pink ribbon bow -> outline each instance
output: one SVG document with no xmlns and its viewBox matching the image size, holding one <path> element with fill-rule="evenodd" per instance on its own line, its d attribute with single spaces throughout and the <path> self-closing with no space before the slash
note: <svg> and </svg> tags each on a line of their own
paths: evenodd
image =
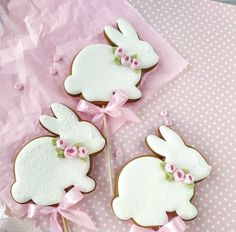
<svg viewBox="0 0 236 232">
<path fill-rule="evenodd" d="M 78 187 L 75 187 L 69 191 L 64 197 L 57 207 L 52 207 L 48 206 L 48 207 L 39 206 L 34 204 L 30 204 L 28 208 L 28 217 L 31 218 L 41 213 L 46 215 L 50 215 L 50 231 L 53 232 L 63 232 L 63 231 L 59 223 L 58 224 L 58 219 L 59 215 L 60 215 L 69 220 L 81 226 L 83 226 L 90 229 L 94 231 L 98 231 L 93 222 L 88 215 L 88 214 L 77 209 L 72 208 L 72 206 L 75 206 L 78 202 L 82 200 L 84 196 L 83 195 L 79 190 Z"/>
<path fill-rule="evenodd" d="M 129 121 L 138 122 L 140 121 L 136 115 L 129 109 L 123 106 L 128 100 L 128 96 L 121 91 L 119 89 L 111 98 L 106 107 L 100 107 L 91 103 L 81 99 L 78 104 L 76 110 L 83 113 L 93 118 L 89 118 L 99 129 L 103 129 L 104 117 L 106 115 L 108 115 L 110 120 L 114 122 L 109 124 L 112 133 L 113 133 L 118 129 L 118 125 L 123 121 Z"/>
<path fill-rule="evenodd" d="M 182 232 L 186 230 L 187 228 L 187 227 L 183 220 L 178 216 L 171 220 L 166 224 L 163 226 L 157 231 L 155 232 Z M 132 225 L 130 231 L 128 232 L 153 232 L 156 230 L 151 229 L 143 228 L 136 225 Z"/>
</svg>

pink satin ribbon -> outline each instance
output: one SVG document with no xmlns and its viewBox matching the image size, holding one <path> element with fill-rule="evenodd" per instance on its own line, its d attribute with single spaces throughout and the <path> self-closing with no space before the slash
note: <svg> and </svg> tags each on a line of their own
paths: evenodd
<svg viewBox="0 0 236 232">
<path fill-rule="evenodd" d="M 187 227 L 183 220 L 178 216 L 169 221 L 168 223 L 163 226 L 158 230 L 155 232 L 182 232 L 186 230 L 187 228 Z M 136 225 L 132 225 L 130 231 L 128 232 L 153 232 L 156 230 L 151 229 L 143 228 Z"/>
<path fill-rule="evenodd" d="M 83 194 L 79 191 L 78 187 L 75 187 L 69 191 L 64 197 L 57 207 L 52 207 L 48 206 L 48 207 L 39 206 L 34 204 L 30 204 L 28 208 L 28 217 L 31 218 L 36 216 L 40 213 L 47 215 L 50 215 L 50 231 L 53 232 L 63 232 L 63 231 L 59 223 L 58 224 L 58 219 L 59 215 L 60 215 L 69 220 L 79 225 L 90 229 L 94 231 L 98 231 L 88 214 L 77 209 L 71 208 L 74 206 L 84 198 Z"/>
<path fill-rule="evenodd" d="M 92 117 L 91 121 L 100 129 L 104 128 L 103 127 L 104 120 L 104 116 L 107 115 L 111 118 L 128 121 L 138 122 L 140 121 L 138 117 L 129 109 L 123 106 L 128 100 L 128 96 L 121 91 L 119 89 L 111 98 L 107 105 L 107 106 L 102 108 L 98 106 L 86 101 L 81 99 L 78 104 L 76 110 L 80 112 L 84 113 Z"/>
</svg>

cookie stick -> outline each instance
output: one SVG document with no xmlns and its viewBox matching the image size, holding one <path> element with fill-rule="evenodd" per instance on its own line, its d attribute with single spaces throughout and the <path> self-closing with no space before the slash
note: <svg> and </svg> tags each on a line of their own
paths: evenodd
<svg viewBox="0 0 236 232">
<path fill-rule="evenodd" d="M 64 232 L 71 232 L 70 227 L 69 229 L 69 225 L 67 219 L 62 216 L 61 215 L 62 219 Z"/>
<path fill-rule="evenodd" d="M 107 140 L 107 145 L 105 149 L 106 153 L 107 162 L 108 168 L 109 184 L 110 190 L 110 195 L 113 196 L 114 194 L 113 180 L 112 175 L 113 173 L 111 159 L 111 152 L 110 154 L 111 149 L 111 145 L 109 133 L 109 128 L 108 126 L 106 114 L 105 114 L 103 119 L 104 121 L 104 130 L 105 136 Z M 105 106 L 101 107 L 104 108 L 104 107 Z"/>
</svg>

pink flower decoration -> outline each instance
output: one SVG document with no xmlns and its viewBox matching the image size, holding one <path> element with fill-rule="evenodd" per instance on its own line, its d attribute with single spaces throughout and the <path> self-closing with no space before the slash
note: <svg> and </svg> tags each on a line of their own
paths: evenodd
<svg viewBox="0 0 236 232">
<path fill-rule="evenodd" d="M 125 66 L 129 66 L 131 63 L 131 57 L 129 55 L 125 55 L 123 56 L 122 56 L 121 60 L 121 64 Z"/>
<path fill-rule="evenodd" d="M 118 157 L 122 157 L 124 155 L 122 149 L 120 148 L 118 148 L 115 153 L 116 156 Z"/>
<path fill-rule="evenodd" d="M 69 145 L 69 146 L 66 147 L 64 151 L 64 153 L 65 157 L 70 158 L 75 158 L 78 154 L 78 152 L 77 147 Z"/>
<path fill-rule="evenodd" d="M 164 117 L 168 116 L 168 110 L 162 110 L 160 113 L 161 118 L 162 117 Z"/>
<path fill-rule="evenodd" d="M 168 163 L 165 165 L 165 170 L 169 173 L 174 173 L 176 170 L 177 169 L 175 165 Z"/>
<path fill-rule="evenodd" d="M 60 55 L 56 54 L 55 54 L 53 58 L 54 63 L 55 62 L 58 62 L 62 60 L 62 57 Z"/>
<path fill-rule="evenodd" d="M 78 150 L 78 156 L 81 158 L 87 158 L 89 155 L 88 149 L 84 147 L 80 147 Z"/>
<path fill-rule="evenodd" d="M 120 57 L 121 57 L 125 55 L 125 52 L 123 48 L 119 47 L 117 48 L 116 48 L 115 52 L 115 56 Z"/>
<path fill-rule="evenodd" d="M 56 69 L 54 68 L 50 68 L 49 72 L 50 72 L 51 75 L 57 75 L 58 73 Z"/>
<path fill-rule="evenodd" d="M 66 150 L 65 149 L 68 145 L 65 140 L 61 139 L 58 139 L 56 142 L 57 149 L 58 148 L 62 150 Z"/>
<path fill-rule="evenodd" d="M 194 181 L 194 179 L 192 175 L 190 174 L 186 174 L 185 177 L 184 182 L 187 184 L 192 184 Z"/>
<path fill-rule="evenodd" d="M 175 171 L 173 175 L 175 180 L 177 181 L 181 181 L 184 180 L 185 176 L 185 175 L 184 171 L 179 169 L 180 170 Z"/>
<path fill-rule="evenodd" d="M 140 68 L 140 64 L 139 60 L 134 58 L 132 61 L 131 65 L 129 66 L 133 69 L 135 69 L 135 70 Z"/>
<path fill-rule="evenodd" d="M 165 121 L 165 125 L 168 126 L 173 126 L 173 121 L 172 120 L 167 118 Z"/>
<path fill-rule="evenodd" d="M 23 84 L 19 83 L 16 83 L 14 87 L 17 91 L 20 91 L 24 89 L 24 88 Z"/>
</svg>

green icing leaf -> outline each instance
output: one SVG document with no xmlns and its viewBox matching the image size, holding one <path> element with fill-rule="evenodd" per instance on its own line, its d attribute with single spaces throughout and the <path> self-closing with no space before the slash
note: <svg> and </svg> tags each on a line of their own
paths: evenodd
<svg viewBox="0 0 236 232">
<path fill-rule="evenodd" d="M 141 69 L 135 69 L 133 70 L 137 73 L 141 72 Z"/>
<path fill-rule="evenodd" d="M 193 183 L 191 184 L 186 184 L 187 187 L 191 189 L 194 188 L 195 184 Z"/>
<path fill-rule="evenodd" d="M 79 148 L 83 145 L 80 143 L 75 143 L 74 146 L 78 148 Z"/>
<path fill-rule="evenodd" d="M 53 146 L 57 146 L 56 145 L 57 138 L 52 138 L 51 142 Z"/>
<path fill-rule="evenodd" d="M 166 180 L 171 182 L 175 180 L 174 179 L 173 174 L 169 173 L 165 173 L 165 178 Z"/>
<path fill-rule="evenodd" d="M 184 168 L 182 169 L 185 174 L 189 174 L 191 172 L 187 169 Z"/>
<path fill-rule="evenodd" d="M 137 54 L 133 54 L 135 55 L 131 55 L 131 59 L 137 59 Z"/>
<path fill-rule="evenodd" d="M 87 162 L 88 158 L 80 158 L 83 162 Z"/>
<path fill-rule="evenodd" d="M 161 162 L 160 164 L 160 168 L 163 170 L 165 170 L 165 162 Z"/>
<path fill-rule="evenodd" d="M 115 53 L 116 47 L 112 47 L 112 52 Z"/>
<path fill-rule="evenodd" d="M 60 158 L 65 158 L 64 155 L 57 154 L 57 157 Z"/>
<path fill-rule="evenodd" d="M 119 57 L 115 57 L 113 61 L 117 64 L 120 65 L 121 65 L 121 61 Z"/>
<path fill-rule="evenodd" d="M 60 158 L 65 158 L 64 154 L 57 154 L 57 157 Z"/>
<path fill-rule="evenodd" d="M 64 153 L 61 149 L 57 148 L 55 149 L 58 157 L 61 158 L 65 158 Z"/>
</svg>

